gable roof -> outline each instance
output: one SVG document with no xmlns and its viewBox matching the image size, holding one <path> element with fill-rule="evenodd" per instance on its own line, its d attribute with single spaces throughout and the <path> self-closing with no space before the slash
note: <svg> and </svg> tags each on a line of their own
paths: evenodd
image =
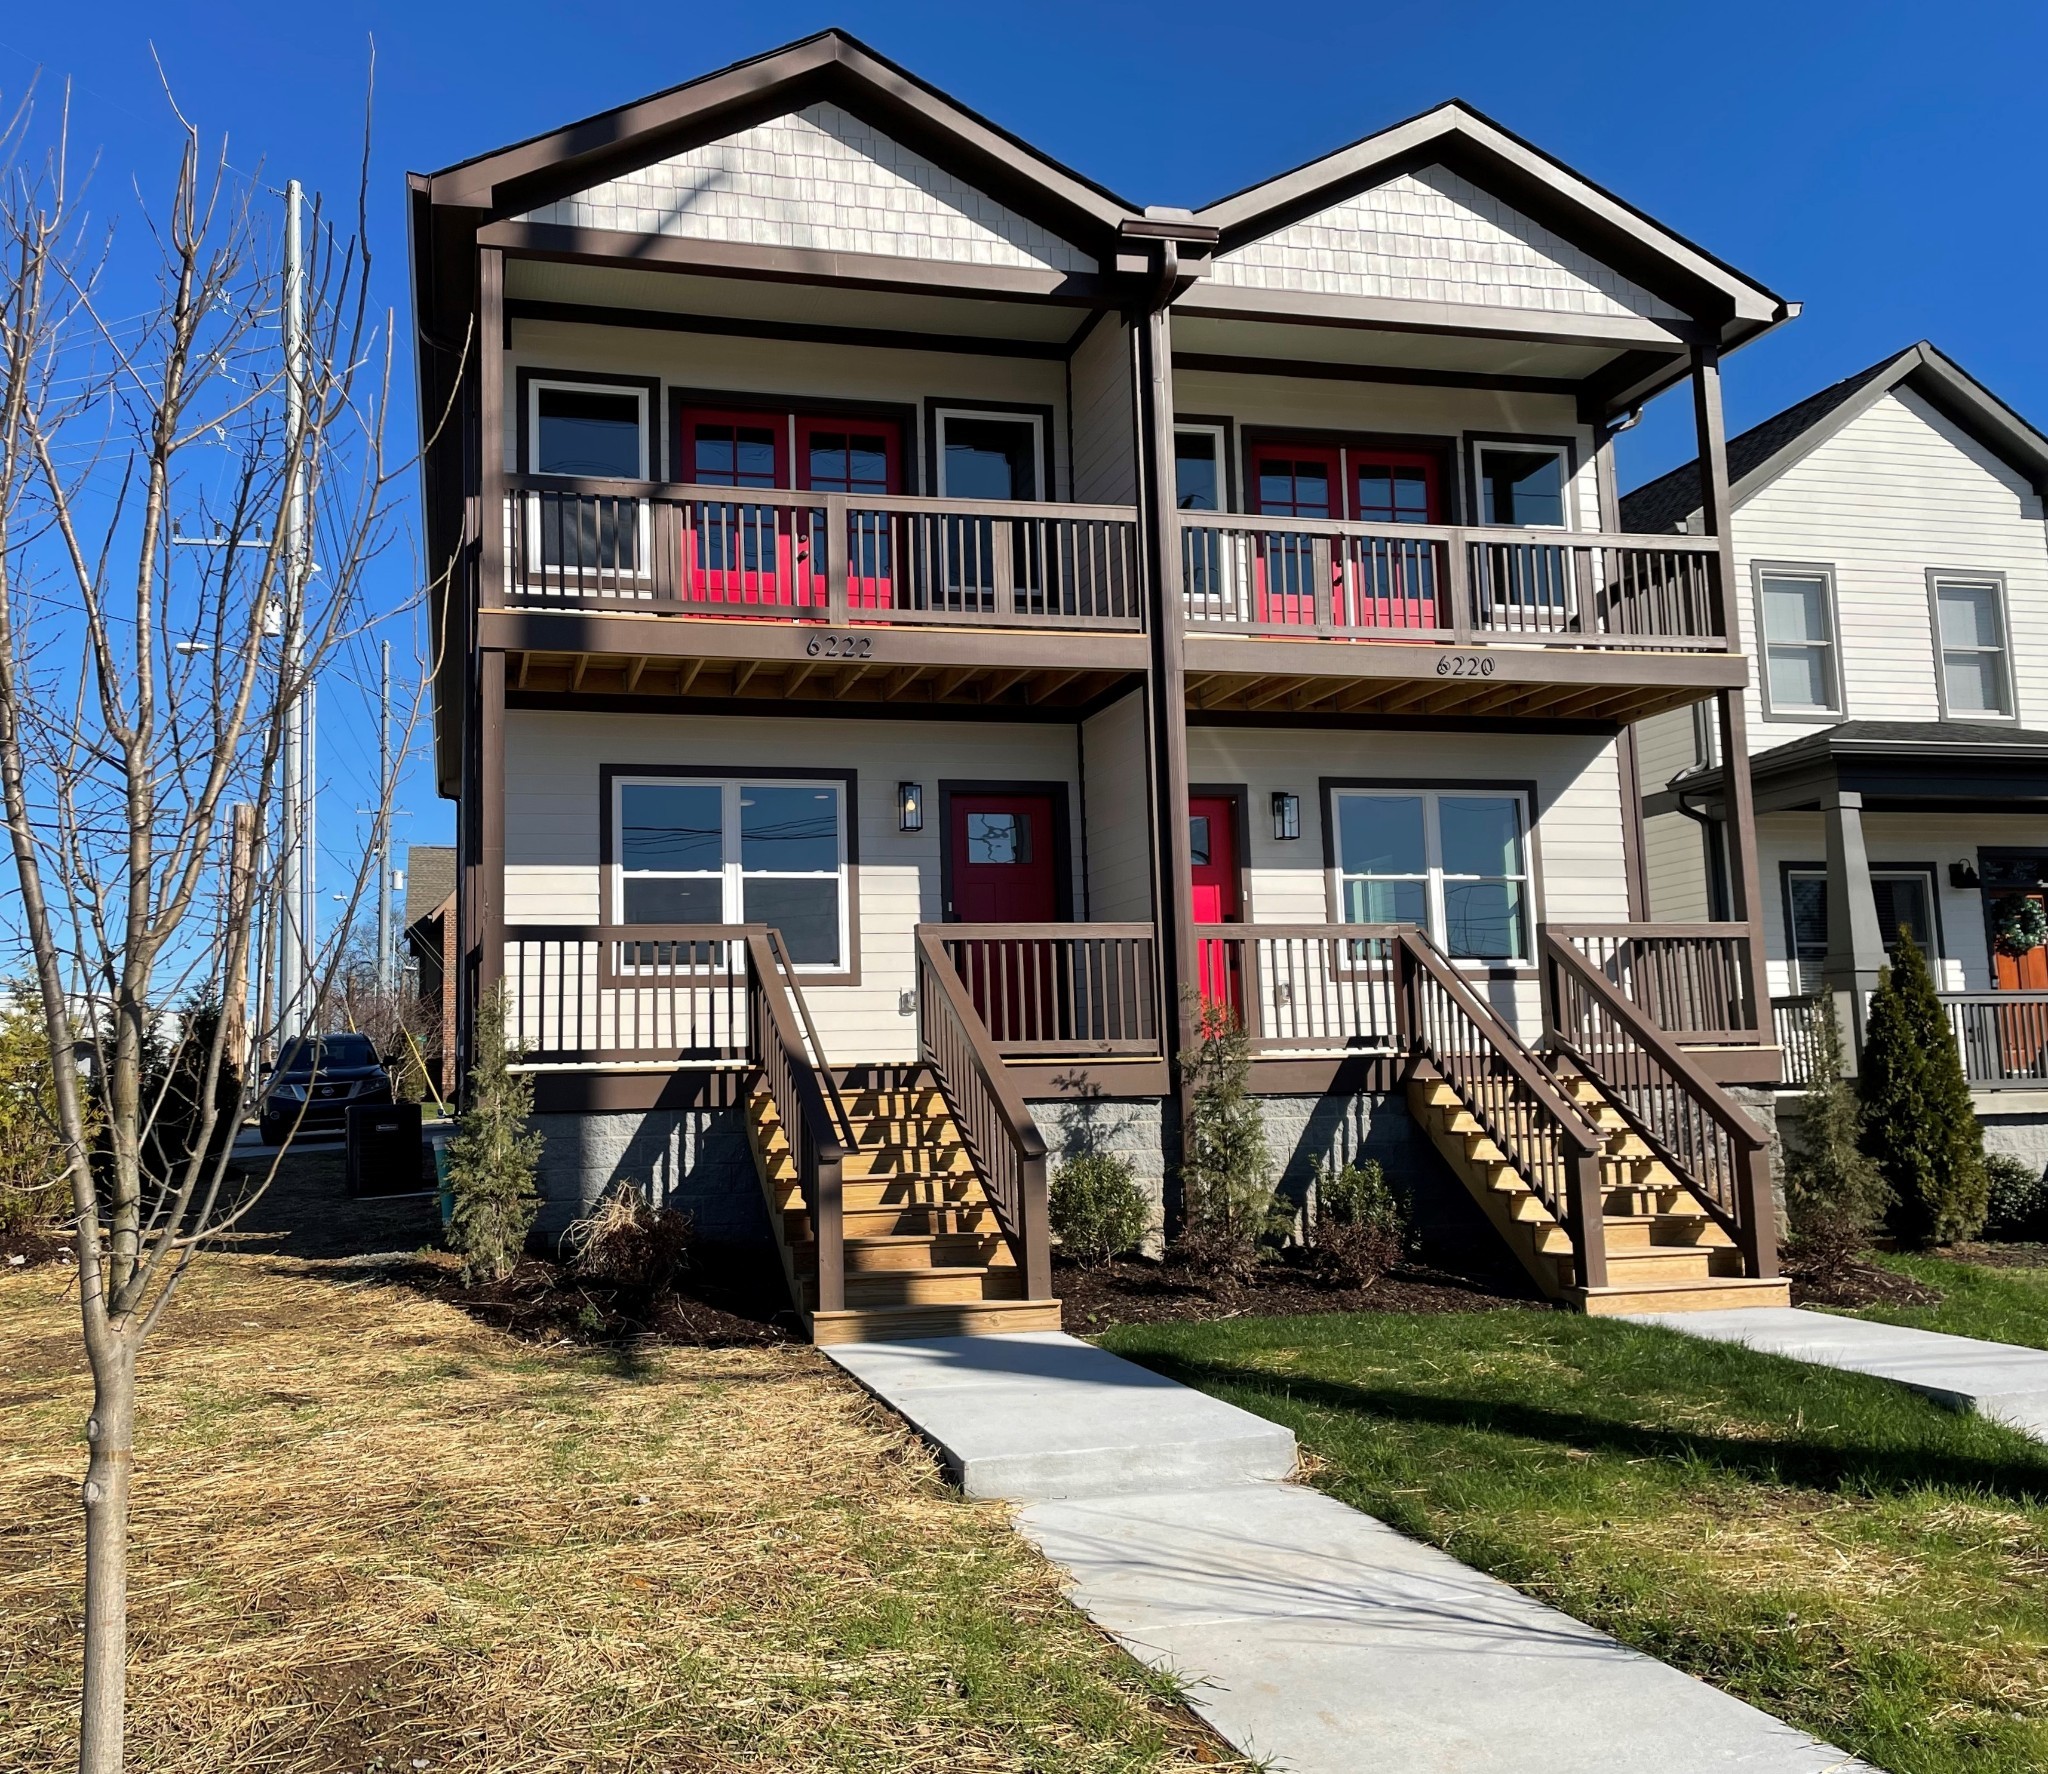
<svg viewBox="0 0 2048 1774">
<path fill-rule="evenodd" d="M 1227 254 L 1357 194 L 1423 168 L 1438 165 L 1503 201 L 1617 273 L 1697 319 L 1719 324 L 1725 350 L 1791 315 L 1793 305 L 1467 104 L 1454 98 L 1328 154 L 1207 205 L 1195 218 L 1220 229 L 1219 252 Z"/>
<path fill-rule="evenodd" d="M 1923 340 L 1802 400 L 1730 440 L 1727 458 L 1732 500 L 1736 506 L 1772 482 L 1895 388 L 1908 387 L 2048 494 L 2048 439 L 1927 341 Z M 1620 503 L 1623 529 L 1635 533 L 1665 533 L 1683 529 L 1702 507 L 1697 457 L 1625 495 Z"/>
</svg>

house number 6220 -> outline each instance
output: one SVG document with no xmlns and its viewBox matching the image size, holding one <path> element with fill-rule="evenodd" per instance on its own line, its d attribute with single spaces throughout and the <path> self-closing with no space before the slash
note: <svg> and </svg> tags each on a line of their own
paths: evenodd
<svg viewBox="0 0 2048 1774">
<path fill-rule="evenodd" d="M 829 634 L 814 637 L 809 641 L 806 651 L 812 657 L 866 658 L 870 656 L 873 637 Z"/>
<path fill-rule="evenodd" d="M 1439 658 L 1435 675 L 1447 677 L 1481 677 L 1494 675 L 1497 661 L 1489 656 L 1471 654 L 1449 654 Z"/>
</svg>

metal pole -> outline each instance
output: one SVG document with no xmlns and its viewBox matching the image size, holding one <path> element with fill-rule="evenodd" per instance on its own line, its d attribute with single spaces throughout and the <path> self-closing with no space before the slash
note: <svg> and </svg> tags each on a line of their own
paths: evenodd
<svg viewBox="0 0 2048 1774">
<path fill-rule="evenodd" d="M 379 888 L 377 949 L 379 989 L 387 995 L 395 990 L 392 911 L 392 881 L 390 827 L 392 797 L 390 745 L 390 643 L 386 639 L 380 648 L 380 727 L 378 821 L 380 836 L 378 847 Z"/>
<path fill-rule="evenodd" d="M 286 187 L 283 326 L 288 463 L 283 560 L 285 591 L 279 666 L 280 692 L 287 698 L 283 731 L 281 833 L 280 1021 L 286 1038 L 305 1033 L 308 1021 L 306 992 L 309 900 L 303 811 L 305 706 L 297 687 L 301 641 L 301 608 L 304 592 L 304 281 L 301 234 L 303 188 L 293 179 Z"/>
</svg>

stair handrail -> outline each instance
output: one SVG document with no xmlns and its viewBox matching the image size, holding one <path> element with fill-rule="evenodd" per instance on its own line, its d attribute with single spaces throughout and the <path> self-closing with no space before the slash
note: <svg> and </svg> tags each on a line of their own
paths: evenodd
<svg viewBox="0 0 2048 1774">
<path fill-rule="evenodd" d="M 1605 1138 L 1529 1049 L 1419 927 L 1405 925 L 1385 927 L 1398 942 L 1402 1039 L 1412 1055 L 1430 1063 L 1571 1236 L 1576 1285 L 1584 1289 L 1604 1288 L 1607 1282 L 1602 1173 Z M 1447 1009 L 1464 1022 L 1489 1060 L 1507 1074 L 1482 1072 L 1429 1011 L 1428 987 L 1435 986 Z"/>
<path fill-rule="evenodd" d="M 1769 1280 L 1778 1274 L 1768 1135 L 1736 1100 L 1568 941 L 1546 928 L 1542 935 L 1548 1042 L 1583 1067 L 1613 1105 L 1736 1240 L 1750 1277 Z M 1577 993 L 1590 1001 L 1606 1019 L 1612 1037 L 1605 1044 L 1588 1039 Z M 1704 1131 L 1709 1122 L 1728 1144 L 1724 1155 Z M 1711 1174 L 1725 1164 L 1726 1177 Z"/>
<path fill-rule="evenodd" d="M 818 1067 L 813 1066 L 765 925 L 749 925 L 744 939 L 748 956 L 749 1038 L 753 1063 L 760 1069 L 789 1142 L 811 1227 L 817 1261 L 815 1313 L 844 1310 L 843 1163 L 848 1151 L 835 1128 Z"/>
<path fill-rule="evenodd" d="M 918 975 L 916 994 L 920 1057 L 930 1069 L 976 1164 L 1000 1224 L 1015 1246 L 1028 1300 L 1052 1299 L 1046 1144 L 938 934 L 922 927 L 917 931 Z"/>
<path fill-rule="evenodd" d="M 810 1059 L 832 1113 L 836 1131 L 844 1148 L 850 1152 L 858 1149 L 859 1141 L 837 1077 L 831 1067 L 801 986 L 801 981 L 789 957 L 780 930 L 770 925 L 766 931 L 769 948 L 779 967 L 781 976 L 807 1046 Z"/>
</svg>

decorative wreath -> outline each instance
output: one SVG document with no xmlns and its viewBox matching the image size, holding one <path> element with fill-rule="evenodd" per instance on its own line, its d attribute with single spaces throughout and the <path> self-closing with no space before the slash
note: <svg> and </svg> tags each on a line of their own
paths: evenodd
<svg viewBox="0 0 2048 1774">
<path fill-rule="evenodd" d="M 1994 944 L 2000 954 L 2016 958 L 2048 944 L 2048 909 L 2041 900 L 2029 895 L 2013 894 L 1998 902 L 1994 909 Z"/>
</svg>

